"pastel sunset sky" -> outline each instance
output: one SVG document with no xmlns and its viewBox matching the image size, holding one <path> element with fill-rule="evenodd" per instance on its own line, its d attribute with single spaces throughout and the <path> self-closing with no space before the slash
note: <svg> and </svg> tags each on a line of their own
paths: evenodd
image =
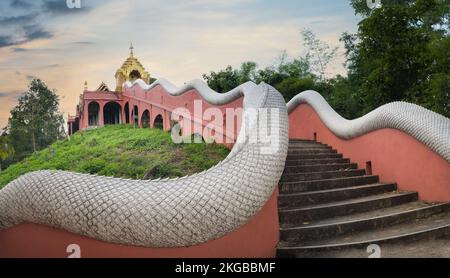
<svg viewBox="0 0 450 278">
<path fill-rule="evenodd" d="M 129 44 L 133 42 L 135 55 L 154 78 L 163 77 L 177 84 L 196 78 L 201 78 L 202 74 L 231 65 L 236 68 L 244 61 L 254 61 L 262 68 L 273 64 L 285 49 L 291 58 L 304 54 L 300 31 L 305 28 L 311 29 L 320 39 L 340 48 L 339 54 L 329 69 L 330 74 L 345 73 L 344 67 L 343 46 L 338 39 L 343 32 L 356 32 L 358 20 L 347 0 L 145 0 L 81 0 L 81 9 L 68 9 L 65 0 L 0 0 L 0 129 L 6 125 L 11 108 L 17 103 L 17 98 L 25 91 L 30 80 L 37 76 L 45 81 L 50 88 L 56 89 L 60 98 L 60 109 L 66 118 L 68 113 L 74 114 L 77 102 L 86 80 L 90 89 L 95 89 L 103 80 L 111 89 L 115 87 L 114 74 L 129 54 Z"/>
</svg>

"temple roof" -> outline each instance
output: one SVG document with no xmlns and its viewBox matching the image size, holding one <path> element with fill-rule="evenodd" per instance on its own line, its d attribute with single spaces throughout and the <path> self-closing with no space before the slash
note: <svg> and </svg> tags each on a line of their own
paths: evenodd
<svg viewBox="0 0 450 278">
<path fill-rule="evenodd" d="M 108 92 L 110 91 L 107 85 L 103 82 L 99 85 L 99 86 L 96 91 L 99 91 L 104 92 L 104 91 Z"/>
<path fill-rule="evenodd" d="M 135 70 L 139 72 L 141 76 L 141 79 L 148 82 L 150 75 L 145 69 L 138 59 L 134 57 L 133 47 L 131 44 L 130 50 L 130 54 L 129 56 L 122 65 L 116 72 L 116 76 L 121 73 L 126 80 L 128 81 L 130 77 L 130 73 Z"/>
</svg>

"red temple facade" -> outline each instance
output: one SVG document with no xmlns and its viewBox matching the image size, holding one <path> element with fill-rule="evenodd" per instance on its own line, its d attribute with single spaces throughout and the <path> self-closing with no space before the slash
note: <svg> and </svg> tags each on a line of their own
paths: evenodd
<svg viewBox="0 0 450 278">
<path fill-rule="evenodd" d="M 140 126 L 151 125 L 148 118 L 144 117 L 143 122 L 138 120 L 140 119 L 137 109 L 131 111 L 128 103 L 129 99 L 124 95 L 122 90 L 123 84 L 127 81 L 133 81 L 137 79 L 141 79 L 148 83 L 152 81 L 149 74 L 142 65 L 137 58 L 134 57 L 133 46 L 131 46 L 129 56 L 123 64 L 116 72 L 115 76 L 116 80 L 116 86 L 114 91 L 110 90 L 106 84 L 102 82 L 96 90 L 88 90 L 86 81 L 84 91 L 80 96 L 79 103 L 76 108 L 76 115 L 68 115 L 68 131 L 70 135 L 80 130 L 85 130 L 91 128 L 101 127 L 105 125 L 128 123 L 134 123 Z"/>
</svg>

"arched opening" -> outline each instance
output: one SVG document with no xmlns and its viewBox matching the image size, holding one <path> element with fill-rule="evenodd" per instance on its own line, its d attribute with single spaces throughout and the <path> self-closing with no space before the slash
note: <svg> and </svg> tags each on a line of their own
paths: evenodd
<svg viewBox="0 0 450 278">
<path fill-rule="evenodd" d="M 104 123 L 106 125 L 111 125 L 120 124 L 121 122 L 121 107 L 118 103 L 114 102 L 109 102 L 103 107 Z"/>
<path fill-rule="evenodd" d="M 150 126 L 150 114 L 149 110 L 145 110 L 142 115 L 141 118 L 141 124 L 143 128 L 149 128 Z"/>
<path fill-rule="evenodd" d="M 138 126 L 139 122 L 138 119 L 139 121 L 139 111 L 138 106 L 134 106 L 133 111 L 133 122 L 134 126 Z"/>
<path fill-rule="evenodd" d="M 163 119 L 162 115 L 157 115 L 154 121 L 154 128 L 161 129 L 165 128 L 164 127 Z"/>
<path fill-rule="evenodd" d="M 94 102 L 89 103 L 88 108 L 88 125 L 91 126 L 99 126 L 100 111 L 100 107 L 98 103 L 94 101 Z"/>
<path fill-rule="evenodd" d="M 140 78 L 142 78 L 140 72 L 138 70 L 135 70 L 131 71 L 131 72 L 129 76 L 130 80 L 142 79 Z"/>
<path fill-rule="evenodd" d="M 125 118 L 126 124 L 129 124 L 130 122 L 130 111 L 128 102 L 127 102 L 124 107 Z"/>
</svg>

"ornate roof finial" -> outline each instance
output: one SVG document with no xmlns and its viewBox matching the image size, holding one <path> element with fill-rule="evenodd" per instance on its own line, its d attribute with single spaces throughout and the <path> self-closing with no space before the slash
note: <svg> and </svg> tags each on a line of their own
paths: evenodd
<svg viewBox="0 0 450 278">
<path fill-rule="evenodd" d="M 134 53 L 133 51 L 134 49 L 132 42 L 131 41 L 130 48 L 130 57 L 133 57 Z"/>
<path fill-rule="evenodd" d="M 85 82 L 84 85 L 84 90 L 87 91 L 88 87 L 87 88 L 88 84 L 86 80 Z"/>
</svg>

